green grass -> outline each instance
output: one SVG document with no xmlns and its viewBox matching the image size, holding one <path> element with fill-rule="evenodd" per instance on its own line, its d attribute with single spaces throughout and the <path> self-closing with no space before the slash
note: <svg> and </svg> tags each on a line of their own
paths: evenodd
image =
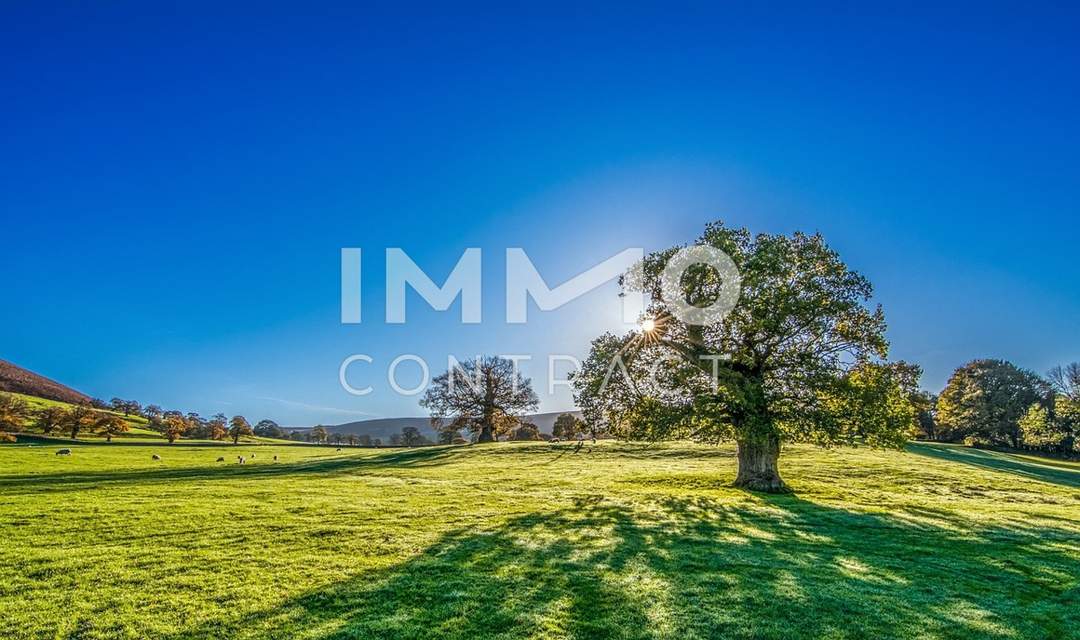
<svg viewBox="0 0 1080 640">
<path fill-rule="evenodd" d="M 124 416 L 122 413 L 104 409 L 97 409 L 105 413 L 111 413 L 122 417 L 129 426 L 129 431 L 115 436 L 113 438 L 130 437 L 164 439 L 160 434 L 148 428 L 148 422 L 145 417 L 138 415 Z M 68 409 L 74 406 L 69 403 L 16 393 L 8 394 L 20 398 L 26 402 L 35 413 L 44 408 L 53 406 Z M 34 425 L 34 419 L 29 419 L 26 424 L 23 432 L 32 433 L 40 433 L 40 429 Z M 98 438 L 93 434 L 84 434 L 89 438 Z M 59 438 L 63 433 L 53 433 Z"/>
<path fill-rule="evenodd" d="M 780 462 L 795 495 L 764 497 L 730 488 L 735 468 L 731 448 L 605 444 L 588 453 L 541 445 L 495 445 L 407 450 L 354 450 L 261 446 L 252 465 L 214 463 L 217 456 L 256 452 L 242 447 L 76 446 L 70 458 L 53 456 L 55 447 L 0 446 L 0 637 L 8 638 L 760 638 L 1076 638 L 1080 623 L 1080 465 L 1048 465 L 1020 457 L 932 445 L 914 445 L 907 453 L 789 447 Z"/>
</svg>

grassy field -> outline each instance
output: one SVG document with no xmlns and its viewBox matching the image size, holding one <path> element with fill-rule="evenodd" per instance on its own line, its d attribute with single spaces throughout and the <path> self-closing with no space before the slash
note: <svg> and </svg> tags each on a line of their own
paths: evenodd
<svg viewBox="0 0 1080 640">
<path fill-rule="evenodd" d="M 737 638 L 1076 638 L 1080 627 L 1080 466 L 940 445 L 914 445 L 905 453 L 790 447 L 781 466 L 797 494 L 772 497 L 731 489 L 735 466 L 731 449 L 678 444 L 657 446 L 604 443 L 589 453 L 544 445 L 509 444 L 405 450 L 349 450 L 297 447 L 76 446 L 70 458 L 53 456 L 55 447 L 0 446 L 0 637 L 5 638 Z M 249 465 L 215 463 L 219 454 L 231 459 L 239 452 L 258 455 Z"/>
</svg>

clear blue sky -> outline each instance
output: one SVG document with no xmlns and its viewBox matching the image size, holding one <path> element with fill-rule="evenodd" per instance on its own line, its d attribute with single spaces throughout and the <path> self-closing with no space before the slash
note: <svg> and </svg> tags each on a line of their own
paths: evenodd
<svg viewBox="0 0 1080 640">
<path fill-rule="evenodd" d="M 659 248 L 694 239 L 706 220 L 717 218 L 761 232 L 820 231 L 853 267 L 870 277 L 889 320 L 892 356 L 923 364 L 925 388 L 939 390 L 953 368 L 975 357 L 1002 357 L 1038 371 L 1080 357 L 1080 204 L 1080 48 L 1077 9 L 1012 5 L 863 11 L 850 5 L 744 7 L 671 3 L 589 10 L 549 3 L 518 13 L 494 6 L 443 11 L 301 4 L 282 6 L 177 3 L 172 8 L 133 3 L 8 3 L 0 11 L 0 219 L 2 223 L 0 356 L 95 395 L 131 397 L 171 408 L 275 418 L 284 424 L 336 423 L 369 416 L 421 415 L 414 399 L 394 396 L 385 381 L 386 366 L 397 353 L 419 353 L 437 366 L 448 354 L 532 353 L 540 360 L 528 371 L 542 380 L 547 352 L 585 353 L 589 339 L 619 317 L 614 285 L 516 327 L 502 319 L 503 248 L 524 246 L 549 283 L 557 283 L 628 246 Z M 432 274 L 446 274 L 467 246 L 484 249 L 486 317 L 481 326 L 461 326 L 457 312 L 425 312 L 413 297 L 406 326 L 382 324 L 381 252 L 400 246 Z M 347 245 L 365 249 L 365 323 L 339 325 L 339 250 Z M 355 376 L 377 390 L 363 399 L 346 395 L 336 381 L 340 360 L 357 351 L 374 355 L 377 364 Z M 570 396 L 540 389 L 545 411 L 568 408 Z"/>
</svg>

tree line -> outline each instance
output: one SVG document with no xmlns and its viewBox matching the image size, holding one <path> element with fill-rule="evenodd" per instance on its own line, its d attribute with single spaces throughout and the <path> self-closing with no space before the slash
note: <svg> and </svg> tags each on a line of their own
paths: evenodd
<svg viewBox="0 0 1080 640">
<path fill-rule="evenodd" d="M 962 442 L 971 446 L 997 446 L 1060 453 L 1075 452 L 1080 431 L 1080 363 L 1054 367 L 1044 377 L 1003 360 L 982 359 L 971 362 L 955 370 L 940 395 L 922 393 L 914 399 L 919 409 L 919 418 L 915 436 L 925 439 L 952 442 Z"/>
<path fill-rule="evenodd" d="M 12 394 L 2 393 L 0 397 L 0 440 L 11 441 L 15 439 L 12 434 L 31 426 L 45 435 L 57 434 L 76 439 L 81 435 L 91 434 L 105 437 L 107 441 L 132 429 L 130 418 L 137 416 L 145 419 L 147 428 L 160 433 L 170 444 L 182 438 L 239 442 L 240 437 L 253 436 L 283 438 L 290 435 L 272 420 L 261 420 L 253 427 L 243 415 L 237 415 L 230 418 L 220 412 L 206 419 L 195 412 L 184 413 L 174 410 L 164 410 L 153 404 L 143 407 L 139 402 L 115 398 L 108 403 L 98 400 L 85 404 L 65 406 L 49 405 L 36 410 L 24 399 Z"/>
</svg>

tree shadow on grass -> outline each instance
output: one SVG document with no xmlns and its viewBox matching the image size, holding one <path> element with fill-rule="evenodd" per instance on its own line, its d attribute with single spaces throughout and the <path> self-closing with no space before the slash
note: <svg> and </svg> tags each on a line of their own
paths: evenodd
<svg viewBox="0 0 1080 640">
<path fill-rule="evenodd" d="M 1074 488 L 1080 487 L 1080 471 L 1072 470 L 1056 466 L 1044 465 L 1034 461 L 1018 458 L 1007 453 L 977 449 L 956 445 L 917 442 L 909 444 L 907 448 L 910 452 L 929 457 L 972 465 L 1022 476 L 1028 478 Z"/>
<path fill-rule="evenodd" d="M 753 507 L 725 505 L 706 498 L 669 498 L 635 509 L 600 498 L 576 503 L 561 511 L 518 517 L 484 532 L 473 528 L 450 531 L 413 559 L 385 570 L 360 574 L 261 610 L 188 629 L 172 638 L 422 638 L 564 637 L 569 638 L 919 638 L 1067 637 L 1080 621 L 1076 606 L 1076 575 L 1080 574 L 1075 528 L 979 527 L 971 522 L 963 529 L 925 517 L 919 522 L 819 505 L 794 496 L 762 497 Z"/>
<path fill-rule="evenodd" d="M 294 462 L 275 462 L 260 460 L 256 463 L 240 465 L 236 463 L 236 453 L 226 449 L 207 452 L 207 466 L 168 467 L 128 470 L 8 475 L 0 475 L 0 491 L 10 494 L 23 490 L 38 492 L 63 492 L 116 483 L 142 483 L 257 478 L 310 475 L 324 475 L 328 476 L 391 469 L 414 468 L 444 464 L 453 453 L 453 447 L 426 447 L 413 449 L 395 450 L 371 456 L 338 456 L 327 458 L 310 458 Z M 212 463 L 222 452 L 229 462 Z"/>
</svg>

